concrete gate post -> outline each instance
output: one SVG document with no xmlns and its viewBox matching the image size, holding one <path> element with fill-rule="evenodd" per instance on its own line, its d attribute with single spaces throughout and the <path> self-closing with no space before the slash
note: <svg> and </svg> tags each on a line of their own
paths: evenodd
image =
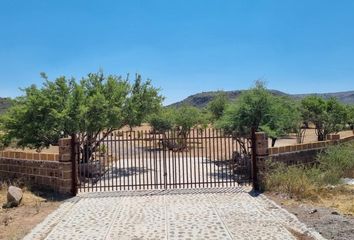
<svg viewBox="0 0 354 240">
<path fill-rule="evenodd" d="M 257 182 L 257 189 L 254 190 L 262 190 L 264 185 L 264 176 L 266 165 L 266 161 L 269 155 L 269 143 L 268 138 L 265 132 L 256 132 L 255 135 L 255 159 L 256 169 L 255 173 Z"/>
<path fill-rule="evenodd" d="M 261 181 L 260 170 L 265 167 L 265 160 L 268 155 L 268 139 L 265 133 L 263 132 L 256 132 L 255 129 L 252 129 L 251 137 L 252 147 L 252 181 L 254 190 L 258 191 L 261 190 Z"/>
<path fill-rule="evenodd" d="M 73 195 L 77 195 L 77 159 L 75 137 L 73 138 L 63 138 L 59 139 L 59 160 L 61 172 L 62 173 L 60 177 L 61 179 L 58 188 L 59 188 L 59 192 L 64 193 L 70 193 Z"/>
</svg>

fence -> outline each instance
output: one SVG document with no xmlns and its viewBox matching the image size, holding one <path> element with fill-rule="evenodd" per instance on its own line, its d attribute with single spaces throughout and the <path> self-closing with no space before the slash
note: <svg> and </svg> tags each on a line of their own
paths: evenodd
<svg viewBox="0 0 354 240">
<path fill-rule="evenodd" d="M 59 142 L 59 154 L 34 153 L 22 151 L 14 151 L 10 150 L 6 151 L 0 151 L 0 179 L 5 180 L 12 180 L 10 181 L 18 180 L 23 183 L 48 188 L 63 194 L 70 194 L 74 193 L 72 177 L 72 164 L 70 155 L 71 151 L 70 145 L 71 141 L 70 139 L 61 139 Z"/>
<path fill-rule="evenodd" d="M 339 138 L 339 134 L 334 137 L 331 135 L 331 140 L 323 141 L 319 142 L 307 143 L 292 145 L 279 147 L 275 147 L 269 148 L 268 153 L 269 151 L 269 157 L 274 161 L 282 162 L 288 165 L 309 164 L 316 162 L 316 157 L 318 153 L 329 146 L 341 143 L 344 143 L 354 141 L 354 136 L 350 136 L 345 138 Z"/>
<path fill-rule="evenodd" d="M 182 133 L 176 130 L 161 134 L 144 131 L 115 131 L 110 134 L 103 132 L 93 141 L 86 140 L 77 150 L 78 166 L 78 186 L 81 191 L 97 191 L 120 190 L 147 189 L 183 188 L 216 187 L 229 186 L 244 183 L 249 183 L 251 179 L 251 144 L 250 139 L 230 135 L 221 130 L 211 129 L 194 129 L 187 133 Z"/>
<path fill-rule="evenodd" d="M 323 150 L 332 145 L 343 143 L 352 142 L 354 141 L 354 136 L 343 138 L 335 137 L 330 140 L 318 142 L 308 143 L 299 144 L 279 147 L 268 148 L 268 139 L 264 133 L 258 133 L 259 137 L 260 136 L 264 135 L 258 139 L 257 143 L 261 146 L 257 148 L 257 158 L 256 162 L 257 169 L 258 181 L 260 185 L 264 184 L 266 174 L 267 170 L 266 161 L 270 159 L 275 162 L 281 162 L 289 166 L 292 165 L 301 165 L 312 164 L 316 162 L 316 158 L 319 152 L 323 151 Z"/>
</svg>

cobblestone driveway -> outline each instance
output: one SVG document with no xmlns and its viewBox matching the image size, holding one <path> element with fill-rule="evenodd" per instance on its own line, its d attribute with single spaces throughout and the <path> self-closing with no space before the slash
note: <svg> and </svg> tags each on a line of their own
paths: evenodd
<svg viewBox="0 0 354 240">
<path fill-rule="evenodd" d="M 289 229 L 302 233 L 307 233 L 315 239 L 322 239 L 318 233 L 311 230 L 298 221 L 296 217 L 290 214 L 262 195 L 254 196 L 244 188 L 237 187 L 233 188 L 205 189 L 154 190 L 127 192 L 110 192 L 82 194 L 63 203 L 60 208 L 49 216 L 30 233 L 25 239 L 108 239 L 223 239 L 297 239 L 290 233 Z"/>
</svg>

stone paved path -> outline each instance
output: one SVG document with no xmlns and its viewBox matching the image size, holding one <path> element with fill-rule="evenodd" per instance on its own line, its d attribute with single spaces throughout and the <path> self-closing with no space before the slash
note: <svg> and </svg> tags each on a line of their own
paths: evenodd
<svg viewBox="0 0 354 240">
<path fill-rule="evenodd" d="M 323 239 L 318 233 L 308 228 L 295 217 L 262 195 L 254 196 L 247 189 L 239 187 L 232 188 L 160 190 L 125 192 L 86 193 L 71 199 L 62 204 L 60 208 L 50 215 L 29 234 L 24 239 L 76 239 L 80 240 L 91 239 L 195 239 L 297 239 L 290 233 L 289 229 L 302 233 L 307 233 L 315 239 Z"/>
</svg>

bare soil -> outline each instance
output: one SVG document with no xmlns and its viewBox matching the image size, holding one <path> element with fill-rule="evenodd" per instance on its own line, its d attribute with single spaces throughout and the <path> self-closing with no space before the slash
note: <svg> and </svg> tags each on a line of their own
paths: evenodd
<svg viewBox="0 0 354 240">
<path fill-rule="evenodd" d="M 275 147 L 284 146 L 293 145 L 297 144 L 296 139 L 296 134 L 291 134 L 288 136 L 286 136 L 278 139 L 275 144 Z M 304 143 L 317 142 L 317 136 L 314 129 L 307 129 L 306 132 L 304 140 Z M 353 131 L 351 130 L 345 130 L 347 131 L 343 131 L 339 132 L 340 136 L 340 138 L 344 138 L 346 137 L 353 136 Z M 269 139 L 269 146 L 271 146 L 271 139 Z"/>
<path fill-rule="evenodd" d="M 296 139 L 296 134 L 291 134 L 288 136 L 282 137 L 277 140 L 274 147 L 293 145 L 297 144 Z M 304 143 L 315 142 L 317 142 L 317 136 L 314 129 L 308 129 L 305 134 Z M 145 123 L 140 126 L 132 128 L 133 131 L 147 131 L 147 132 L 151 130 L 151 129 L 150 125 Z M 41 152 L 44 153 L 58 153 L 59 151 L 58 146 L 51 146 L 48 148 L 42 149 Z M 343 138 L 348 137 L 353 135 L 353 131 L 351 130 L 345 130 L 347 131 L 343 131 L 339 132 L 341 138 Z M 11 148 L 7 148 L 9 149 L 18 151 L 22 151 L 31 152 L 35 153 L 37 151 L 34 149 L 29 149 L 27 148 L 23 149 Z M 118 131 L 130 131 L 129 127 L 123 127 L 123 128 Z M 269 146 L 271 146 L 271 139 L 269 139 Z"/>
<path fill-rule="evenodd" d="M 266 193 L 267 196 L 292 213 L 297 216 L 298 219 L 303 222 L 309 227 L 314 229 L 327 239 L 350 240 L 354 239 L 354 218 L 352 206 L 354 206 L 354 196 L 349 187 L 348 191 L 337 191 L 337 194 L 332 194 L 333 192 L 326 196 L 321 196 L 315 201 L 305 200 L 299 201 L 292 199 L 290 199 L 286 196 L 280 194 L 270 193 Z"/>
<path fill-rule="evenodd" d="M 21 239 L 28 233 L 38 224 L 42 221 L 52 212 L 57 209 L 63 199 L 63 198 L 59 196 L 48 191 L 29 191 L 24 189 L 24 195 L 21 203 L 19 207 L 7 209 L 0 208 L 0 239 Z M 6 202 L 6 196 L 7 192 L 6 187 L 0 187 L 0 201 L 1 205 Z"/>
</svg>

